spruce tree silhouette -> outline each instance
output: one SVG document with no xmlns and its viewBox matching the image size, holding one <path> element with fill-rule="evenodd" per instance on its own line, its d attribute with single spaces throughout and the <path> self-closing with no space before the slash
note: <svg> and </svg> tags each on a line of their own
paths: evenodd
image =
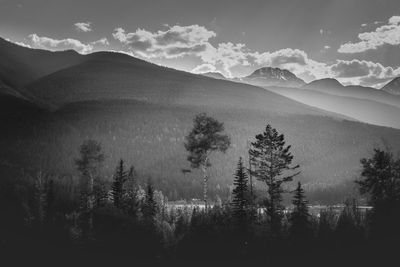
<svg viewBox="0 0 400 267">
<path fill-rule="evenodd" d="M 256 141 L 251 143 L 251 147 L 249 151 L 251 158 L 253 168 L 252 173 L 257 179 L 263 182 L 268 186 L 267 195 L 265 199 L 266 210 L 272 237 L 278 237 L 281 233 L 281 227 L 284 207 L 282 205 L 282 195 L 283 191 L 282 184 L 292 181 L 295 176 L 300 173 L 295 170 L 299 168 L 300 165 L 292 166 L 293 155 L 290 153 L 291 146 L 286 146 L 285 143 L 284 135 L 278 133 L 278 131 L 268 124 L 263 133 L 256 135 Z"/>
</svg>

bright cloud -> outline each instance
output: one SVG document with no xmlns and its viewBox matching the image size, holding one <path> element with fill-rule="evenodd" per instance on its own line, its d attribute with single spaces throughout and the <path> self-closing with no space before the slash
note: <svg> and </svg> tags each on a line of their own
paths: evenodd
<svg viewBox="0 0 400 267">
<path fill-rule="evenodd" d="M 78 40 L 70 38 L 62 39 L 55 39 L 48 37 L 43 36 L 39 36 L 35 33 L 28 36 L 28 37 L 32 45 L 31 46 L 35 48 L 45 49 L 54 51 L 65 50 L 73 49 L 80 53 L 85 54 L 92 52 L 95 48 L 95 47 L 99 45 L 106 46 L 108 45 L 108 41 L 105 37 L 97 41 L 85 44 Z"/>
<path fill-rule="evenodd" d="M 226 43 L 220 43 L 216 48 L 210 44 L 208 45 L 206 50 L 198 54 L 204 62 L 215 65 L 220 64 L 228 77 L 232 77 L 230 69 L 235 66 L 239 65 L 246 66 L 250 65 L 249 59 L 250 57 L 249 51 L 246 49 L 244 44 L 234 44 L 230 42 Z"/>
<path fill-rule="evenodd" d="M 339 53 L 358 53 L 373 49 L 376 49 L 386 44 L 389 45 L 400 45 L 400 16 L 392 16 L 388 21 L 388 23 L 377 28 L 372 32 L 365 32 L 358 34 L 358 39 L 361 41 L 353 43 L 349 42 L 342 45 L 340 47 L 338 50 Z"/>
<path fill-rule="evenodd" d="M 380 84 L 400 75 L 400 68 L 395 69 L 391 67 L 386 67 L 379 63 L 368 61 L 355 59 L 350 61 L 339 60 L 334 64 L 330 66 L 333 75 L 341 81 L 347 84 L 355 84 L 359 85 L 379 87 Z"/>
<path fill-rule="evenodd" d="M 142 29 L 138 29 L 134 32 L 128 33 L 122 28 L 117 28 L 114 30 L 113 37 L 124 45 L 135 54 L 147 58 L 154 58 L 158 57 L 171 58 L 176 58 L 188 55 L 196 55 L 207 50 L 210 45 L 208 42 L 209 39 L 216 36 L 215 32 L 208 30 L 204 27 L 199 25 L 181 26 L 176 25 L 165 31 L 152 32 Z"/>
<path fill-rule="evenodd" d="M 74 24 L 76 30 L 82 32 L 91 32 L 92 30 L 92 26 L 91 28 L 92 23 L 90 22 L 78 22 Z"/>
</svg>

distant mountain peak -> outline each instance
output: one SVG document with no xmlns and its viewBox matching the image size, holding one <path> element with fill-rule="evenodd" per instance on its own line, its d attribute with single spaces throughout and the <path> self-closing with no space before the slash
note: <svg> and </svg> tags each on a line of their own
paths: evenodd
<svg viewBox="0 0 400 267">
<path fill-rule="evenodd" d="M 385 92 L 396 95 L 400 95 L 400 77 L 396 77 L 382 88 Z"/>
<path fill-rule="evenodd" d="M 255 77 L 274 78 L 284 80 L 288 80 L 289 77 L 294 77 L 298 78 L 293 73 L 285 69 L 276 68 L 270 67 L 264 67 L 254 71 L 253 73 L 246 77 L 249 77 L 247 78 Z"/>
<path fill-rule="evenodd" d="M 244 82 L 258 86 L 274 86 L 295 87 L 299 87 L 306 83 L 294 74 L 288 70 L 284 69 L 269 67 L 264 67 L 254 71 L 254 72 L 247 76 L 241 79 Z"/>
</svg>

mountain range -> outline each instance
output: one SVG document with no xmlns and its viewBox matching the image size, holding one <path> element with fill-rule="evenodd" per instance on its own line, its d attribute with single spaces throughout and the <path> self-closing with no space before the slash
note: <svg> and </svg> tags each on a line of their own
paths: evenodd
<svg viewBox="0 0 400 267">
<path fill-rule="evenodd" d="M 205 112 L 223 122 L 232 140 L 232 146 L 227 153 L 212 155 L 210 191 L 213 196 L 229 194 L 236 162 L 240 156 L 246 157 L 249 142 L 269 124 L 284 133 L 288 144 L 292 145 L 296 163 L 301 165 L 301 180 L 310 188 L 332 186 L 357 177 L 359 173 L 359 159 L 370 155 L 374 147 L 389 146 L 395 151 L 400 151 L 400 130 L 363 123 L 350 116 L 308 105 L 281 95 L 280 87 L 274 87 L 276 91 L 226 79 L 212 78 L 163 67 L 123 54 L 108 52 L 99 52 L 87 55 L 81 55 L 72 51 L 52 52 L 21 47 L 0 39 L 0 57 L 7 56 L 0 64 L 0 91 L 1 111 L 0 120 L 5 130 L 1 132 L 0 175 L 20 175 L 21 171 L 42 169 L 66 177 L 77 176 L 74 164 L 79 145 L 87 138 L 97 139 L 102 143 L 106 156 L 103 173 L 110 179 L 118 160 L 122 158 L 129 164 L 133 164 L 141 179 L 151 176 L 158 187 L 164 191 L 170 199 L 201 197 L 200 173 L 196 171 L 183 175 L 180 170 L 189 166 L 183 144 L 185 136 L 192 126 L 192 117 L 201 112 Z M 285 89 L 322 93 L 301 87 Z M 264 75 L 269 71 L 261 71 L 251 76 Z"/>
</svg>

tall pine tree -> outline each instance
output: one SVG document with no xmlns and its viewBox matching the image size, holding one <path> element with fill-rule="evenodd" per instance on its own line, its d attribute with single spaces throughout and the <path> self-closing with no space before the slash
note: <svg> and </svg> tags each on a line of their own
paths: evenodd
<svg viewBox="0 0 400 267">
<path fill-rule="evenodd" d="M 256 141 L 251 143 L 251 147 L 249 152 L 253 168 L 252 173 L 257 179 L 265 183 L 268 186 L 266 200 L 265 198 L 266 211 L 273 236 L 280 235 L 284 207 L 281 205 L 283 191 L 282 184 L 292 181 L 293 177 L 299 173 L 294 171 L 300 166 L 292 166 L 293 157 L 290 151 L 291 147 L 285 145 L 284 135 L 278 133 L 276 129 L 272 128 L 271 125 L 267 125 L 264 132 L 256 136 Z"/>
<path fill-rule="evenodd" d="M 243 161 L 241 157 L 238 163 L 236 172 L 234 180 L 234 185 L 235 187 L 232 192 L 233 196 L 232 204 L 233 208 L 233 213 L 234 217 L 241 227 L 246 222 L 248 201 L 248 178 L 245 167 L 243 165 Z"/>
<path fill-rule="evenodd" d="M 151 181 L 150 180 L 147 184 L 146 191 L 145 199 L 143 204 L 142 211 L 145 222 L 150 223 L 152 224 L 157 211 L 157 207 L 156 202 L 154 196 L 154 189 Z"/>
<path fill-rule="evenodd" d="M 115 175 L 114 176 L 114 180 L 112 186 L 111 192 L 113 200 L 113 203 L 115 207 L 120 208 L 122 204 L 124 192 L 124 184 L 127 180 L 128 176 L 128 174 L 126 170 L 125 172 L 124 161 L 121 159 L 116 169 Z"/>
<path fill-rule="evenodd" d="M 289 218 L 290 222 L 289 234 L 291 239 L 297 241 L 303 241 L 312 238 L 312 228 L 310 218 L 309 210 L 307 204 L 308 203 L 306 199 L 304 190 L 299 181 L 297 187 L 294 191 L 294 196 L 292 202 L 294 208 Z"/>
<path fill-rule="evenodd" d="M 135 170 L 133 166 L 131 166 L 128 173 L 126 183 L 126 188 L 124 189 L 123 204 L 123 210 L 128 214 L 132 216 L 136 216 L 139 208 L 138 193 L 138 186 L 137 182 L 135 178 Z"/>
</svg>

